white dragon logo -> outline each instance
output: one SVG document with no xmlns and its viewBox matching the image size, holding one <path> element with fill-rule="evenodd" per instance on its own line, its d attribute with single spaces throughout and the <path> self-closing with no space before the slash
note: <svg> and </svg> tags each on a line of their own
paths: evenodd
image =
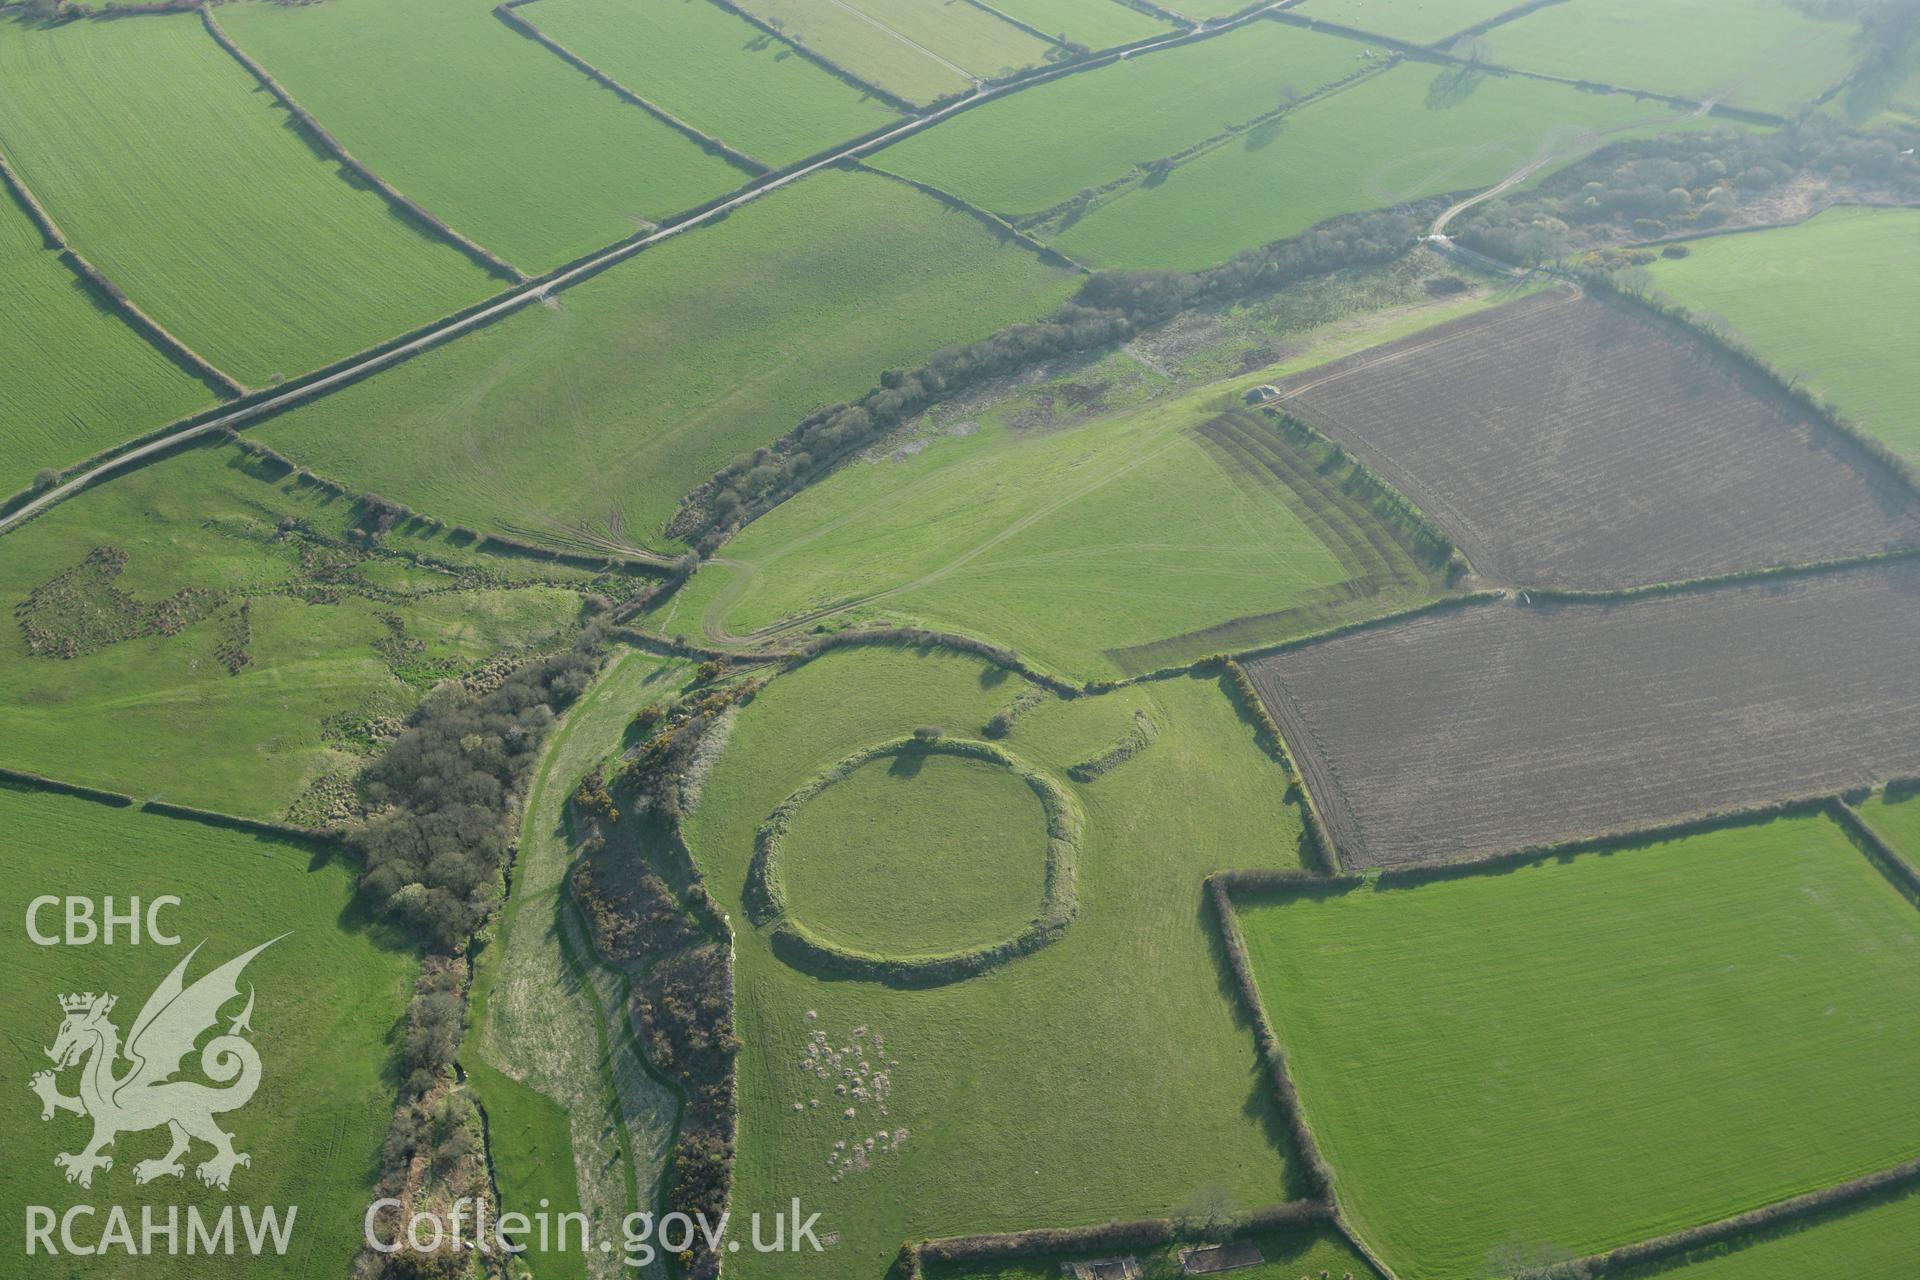
<svg viewBox="0 0 1920 1280">
<path fill-rule="evenodd" d="M 249 962 L 279 937 L 241 955 L 187 986 L 183 976 L 199 945 L 177 965 L 140 1009 L 122 1050 L 118 1028 L 107 1018 L 116 1003 L 115 995 L 87 993 L 60 997 L 64 1018 L 53 1046 L 46 1051 L 55 1068 L 35 1073 L 29 1086 L 42 1099 L 44 1121 L 65 1110 L 94 1119 L 93 1138 L 80 1153 L 55 1155 L 54 1163 L 65 1171 L 67 1181 L 89 1188 L 96 1170 L 111 1171 L 114 1161 L 102 1152 L 121 1134 L 166 1125 L 172 1145 L 164 1157 L 139 1161 L 133 1170 L 137 1184 L 186 1172 L 181 1160 L 194 1138 L 211 1145 L 215 1153 L 197 1166 L 196 1174 L 205 1185 L 227 1189 L 234 1167 L 252 1164 L 249 1156 L 234 1150 L 232 1137 L 215 1124 L 213 1116 L 243 1107 L 254 1095 L 261 1077 L 260 1057 L 242 1034 L 249 1031 L 254 999 L 249 986 L 246 1006 L 223 1033 L 208 1041 L 199 1055 L 200 1071 L 223 1088 L 173 1078 L 201 1035 L 218 1022 L 220 1008 L 239 996 L 238 978 Z M 85 1060 L 77 1098 L 60 1094 L 55 1075 Z M 132 1064 L 124 1074 L 114 1074 L 122 1055 Z"/>
</svg>

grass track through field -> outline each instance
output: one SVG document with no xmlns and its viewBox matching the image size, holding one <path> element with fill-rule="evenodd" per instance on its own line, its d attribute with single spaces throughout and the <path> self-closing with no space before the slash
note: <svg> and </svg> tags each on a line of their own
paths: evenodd
<svg viewBox="0 0 1920 1280">
<path fill-rule="evenodd" d="M 598 963 L 567 886 L 575 849 L 565 808 L 580 776 L 618 746 L 621 732 L 638 706 L 670 695 L 684 663 L 629 651 L 616 657 L 555 731 L 529 789 L 509 897 L 494 938 L 477 962 L 468 1050 L 508 1081 L 537 1095 L 537 1100 L 522 1099 L 516 1089 L 478 1087 L 494 1136 L 493 1158 L 504 1187 L 536 1188 L 555 1178 L 562 1133 L 572 1158 L 561 1184 L 594 1223 L 594 1235 L 615 1234 L 624 1215 L 652 1208 L 652 1192 L 666 1161 L 680 1106 L 677 1094 L 650 1074 L 627 1022 L 625 976 Z M 584 1265 L 567 1257 L 543 1261 L 541 1275 L 554 1263 L 598 1277 L 631 1274 L 618 1261 L 589 1256 Z M 547 1134 L 543 1148 L 514 1147 L 510 1134 Z M 509 1200 L 503 1208 L 533 1213 L 538 1205 Z M 558 1115 L 543 1125 L 540 1114 L 550 1109 Z"/>
</svg>

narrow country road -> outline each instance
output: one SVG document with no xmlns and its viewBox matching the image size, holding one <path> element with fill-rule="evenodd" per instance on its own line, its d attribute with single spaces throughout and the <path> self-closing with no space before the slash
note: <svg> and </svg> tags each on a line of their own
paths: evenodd
<svg viewBox="0 0 1920 1280">
<path fill-rule="evenodd" d="M 843 148 L 801 168 L 755 180 L 715 207 L 640 239 L 613 247 L 574 267 L 515 288 L 473 314 L 441 324 L 405 344 L 354 363 L 324 377 L 134 447 L 84 471 L 0 518 L 1 535 L 58 503 L 122 471 L 144 464 L 185 442 L 240 427 L 393 366 L 443 342 L 454 339 L 560 291 L 657 244 L 714 221 L 755 200 L 838 163 L 877 151 L 986 101 L 1006 96 L 1075 72 L 1189 42 L 1201 34 L 1197 30 L 1174 33 L 1148 44 L 1069 66 L 1045 69 L 1012 83 L 984 88 L 943 108 L 909 120 L 883 134 Z M 1205 30 L 1207 39 L 1257 19 L 1298 0 L 1278 0 Z M 639 560 L 651 555 L 637 548 Z"/>
</svg>

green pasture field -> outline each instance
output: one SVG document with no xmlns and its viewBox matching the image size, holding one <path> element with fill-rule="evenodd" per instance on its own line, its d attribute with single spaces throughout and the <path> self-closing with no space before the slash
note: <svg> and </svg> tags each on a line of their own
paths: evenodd
<svg viewBox="0 0 1920 1280">
<path fill-rule="evenodd" d="M 1735 106 L 1786 114 L 1843 80 L 1852 68 L 1855 23 L 1817 18 L 1789 0 L 1610 0 L 1604 4 L 1552 4 L 1486 33 L 1490 61 L 1516 68 L 1700 100 L 1719 98 Z"/>
<path fill-rule="evenodd" d="M 979 221 L 883 176 L 825 172 L 734 212 L 724 223 L 668 242 L 553 299 L 269 423 L 259 434 L 317 469 L 466 523 L 580 548 L 668 544 L 662 532 L 682 496 L 734 457 L 777 438 L 815 407 L 864 395 L 887 367 L 913 363 L 945 344 L 984 337 L 1007 323 L 1047 314 L 1074 289 L 1075 280 L 1011 240 L 996 240 Z"/>
<path fill-rule="evenodd" d="M 1355 58 L 1364 47 L 1338 38 L 1261 21 L 1224 35 L 1061 78 L 979 107 L 892 146 L 875 158 L 879 166 L 938 186 L 1005 215 L 1037 213 L 1157 159 L 1171 155 L 1285 104 L 1288 88 L 1301 95 L 1347 77 L 1368 64 Z"/>
<path fill-rule="evenodd" d="M 867 133 L 898 118 L 890 107 L 828 72 L 734 14 L 706 0 L 545 0 L 519 11 L 555 39 L 641 95 L 699 129 L 770 166 L 788 165 L 835 143 Z"/>
<path fill-rule="evenodd" d="M 1920 793 L 1909 787 L 1896 789 L 1890 798 L 1888 792 L 1878 793 L 1860 806 L 1859 811 L 1871 826 L 1911 860 L 1920 860 Z"/>
<path fill-rule="evenodd" d="M 1728 1244 L 1687 1256 L 1668 1266 L 1638 1268 L 1616 1273 L 1626 1280 L 1805 1280 L 1809 1277 L 1833 1277 L 1856 1280 L 1902 1275 L 1920 1255 L 1920 1189 L 1910 1188 L 1862 1206 L 1846 1208 L 1808 1220 L 1788 1223 L 1775 1230 L 1738 1237 Z"/>
<path fill-rule="evenodd" d="M 866 82 L 907 101 L 921 104 L 971 88 L 970 74 L 965 68 L 846 5 L 829 0 L 737 0 L 740 7 L 781 30 L 787 38 L 817 52 Z M 1016 28 L 1007 28 L 1022 39 L 1031 39 Z M 952 7 L 965 7 L 942 5 L 942 16 Z"/>
<path fill-rule="evenodd" d="M 630 651 L 615 656 L 555 729 L 529 791 L 508 901 L 488 943 L 477 954 L 463 1067 L 488 1113 L 491 1157 L 506 1211 L 537 1212 L 544 1198 L 551 1212 L 587 1211 L 597 1233 L 614 1230 L 625 1214 L 648 1209 L 673 1141 L 679 1098 L 650 1075 L 625 1024 L 625 976 L 596 961 L 566 886 L 577 847 L 565 813 L 568 799 L 588 769 L 624 744 L 623 735 L 638 707 L 672 696 L 687 673 L 687 663 Z M 557 1250 L 539 1258 L 541 1280 L 588 1275 L 584 1259 Z"/>
<path fill-rule="evenodd" d="M 78 250 L 114 279 L 138 305 L 189 346 L 244 384 L 261 385 L 300 373 L 471 303 L 500 285 L 455 249 L 397 216 L 381 196 L 344 178 L 339 168 L 307 144 L 288 116 L 204 30 L 197 14 L 177 14 L 39 26 L 18 17 L 0 21 L 0 146 Z M 167 408 L 157 404 L 146 426 L 163 425 Z"/>
<path fill-rule="evenodd" d="M 1137 187 L 1061 226 L 1054 243 L 1081 260 L 1108 266 L 1196 269 L 1250 248 L 1297 233 L 1334 215 L 1492 185 L 1527 162 L 1561 149 L 1567 162 L 1603 143 L 1594 131 L 1683 123 L 1680 114 L 1627 96 L 1587 93 L 1536 80 L 1407 63 L 1277 119 L 1175 168 L 1162 183 Z"/>
<path fill-rule="evenodd" d="M 1508 1274 L 1501 1265 L 1554 1248 L 1579 1255 L 1697 1225 L 1866 1174 L 1920 1154 L 1920 1099 L 1903 1085 L 1920 1053 L 1920 914 L 1830 819 L 1798 816 L 1493 873 L 1245 906 L 1242 920 L 1256 976 L 1353 1226 L 1408 1280 Z"/>
<path fill-rule="evenodd" d="M 541 272 L 741 185 L 749 175 L 637 107 L 630 105 L 495 17 L 487 5 L 460 0 L 334 0 L 322 5 L 242 4 L 222 7 L 219 19 L 234 38 L 362 161 L 449 224 L 527 272 Z"/>
<path fill-rule="evenodd" d="M 1301 1228 L 1283 1232 L 1258 1233 L 1250 1237 L 1266 1261 L 1229 1272 L 1232 1280 L 1295 1280 L 1303 1276 L 1355 1277 L 1361 1280 L 1372 1280 L 1376 1273 L 1338 1233 L 1330 1228 Z M 927 1280 L 1058 1280 L 1066 1261 L 1095 1261 L 1115 1256 L 1115 1249 L 1098 1253 L 1014 1260 L 993 1263 L 932 1265 L 926 1268 Z M 1192 1245 L 1175 1245 L 1157 1249 L 1120 1251 L 1142 1263 L 1143 1280 L 1173 1280 L 1184 1275 L 1180 1254 Z"/>
<path fill-rule="evenodd" d="M 0 951 L 9 977 L 0 998 L 10 1104 L 0 1122 L 0 1194 L 11 1207 L 0 1233 L 12 1275 L 53 1280 L 79 1276 L 133 1280 L 182 1274 L 179 1257 L 132 1257 L 116 1249 L 104 1257 L 25 1257 L 23 1205 L 98 1204 L 98 1217 L 76 1219 L 78 1236 L 103 1231 L 107 1204 L 125 1205 L 138 1240 L 141 1205 L 152 1205 L 163 1224 L 170 1205 L 186 1204 L 213 1218 L 230 1205 L 298 1207 L 287 1255 L 199 1257 L 190 1264 L 195 1277 L 297 1277 L 346 1274 L 357 1248 L 396 1091 L 394 1049 L 417 963 L 412 951 L 366 919 L 354 903 L 355 867 L 317 848 L 0 784 L 0 830 L 5 831 L 0 907 L 9 922 Z M 202 1186 L 192 1170 L 211 1150 L 196 1142 L 184 1178 L 134 1184 L 134 1164 L 166 1153 L 165 1131 L 124 1132 L 110 1150 L 113 1169 L 96 1173 L 90 1191 L 68 1184 L 52 1157 L 83 1149 L 91 1123 L 66 1111 L 45 1122 L 26 1081 L 51 1065 L 41 1050 L 52 1044 L 63 1016 L 56 997 L 69 992 L 110 992 L 119 998 L 109 1018 L 125 1036 L 149 995 L 194 946 L 205 943 L 186 973 L 188 983 L 282 933 L 243 973 L 240 990 L 257 994 L 250 1026 L 263 1065 L 258 1091 L 246 1106 L 216 1118 L 253 1163 L 234 1169 L 228 1192 Z M 168 894 L 183 900 L 161 918 L 182 945 L 37 946 L 23 928 L 30 900 L 44 894 L 113 895 L 116 910 Z M 41 913 L 41 927 L 59 932 L 59 908 Z M 77 1071 L 57 1078 L 63 1094 L 77 1093 Z M 222 1008 L 222 1031 L 243 1006 L 237 1000 Z M 184 1077 L 200 1079 L 194 1054 Z"/>
<path fill-rule="evenodd" d="M 204 446 L 127 474 L 59 505 L 0 539 L 0 601 L 12 619 L 0 641 L 0 764 L 97 786 L 252 816 L 280 816 L 318 779 L 351 774 L 367 749 L 363 725 L 372 717 L 406 717 L 435 679 L 468 671 L 498 653 L 567 643 L 578 623 L 581 591 L 622 585 L 540 561 L 476 555 L 425 529 L 389 533 L 377 555 L 358 551 L 346 538 L 355 505 L 246 460 L 233 446 Z M 25 628 L 29 622 L 83 640 L 79 657 L 32 653 Z M 74 570 L 79 575 L 40 612 L 24 607 L 30 593 Z M 103 546 L 127 553 L 120 575 L 87 571 L 89 556 Z M 277 536 L 282 520 L 304 521 L 313 536 Z M 235 675 L 224 657 L 236 644 L 251 660 Z"/>
<path fill-rule="evenodd" d="M 217 393 L 180 367 L 87 290 L 54 252 L 48 251 L 28 216 L 9 196 L 0 196 L 0 277 L 8 282 L 7 302 L 0 310 L 0 349 L 11 354 L 0 372 L 0 496 L 25 489 L 42 467 L 63 467 L 213 401 Z"/>
<path fill-rule="evenodd" d="M 1148 38 L 1170 31 L 1166 23 L 1116 0 L 995 0 L 993 7 L 1010 16 L 1057 37 L 1096 49 L 1107 48 Z"/>
<path fill-rule="evenodd" d="M 881 620 L 962 631 L 1012 646 L 1033 662 L 1082 678 L 1129 674 L 1317 630 L 1342 619 L 1419 602 L 1438 589 L 1437 575 L 1380 526 L 1374 514 L 1304 468 L 1286 481 L 1257 460 L 1318 459 L 1272 430 L 1232 433 L 1264 446 L 1257 451 L 1195 434 L 1243 389 L 1495 302 L 1490 293 L 1432 302 L 1418 285 L 1418 270 L 1397 267 L 1301 286 L 1232 319 L 1245 323 L 1192 352 L 1133 348 L 1072 365 L 1049 380 L 942 405 L 902 438 L 888 441 L 750 524 L 648 621 L 660 632 L 722 640 L 783 627 Z M 1221 350 L 1267 350 L 1275 365 L 1236 377 L 1212 365 Z"/>
<path fill-rule="evenodd" d="M 858 0 L 856 8 L 907 40 L 979 79 L 1001 76 L 1044 61 L 1056 47 L 974 5 L 961 0 Z"/>
<path fill-rule="evenodd" d="M 737 1220 L 799 1197 L 841 1241 L 824 1254 L 733 1255 L 727 1269 L 738 1276 L 882 1276 L 904 1238 L 1071 1224 L 1166 1212 L 1209 1188 L 1240 1208 L 1268 1205 L 1299 1194 L 1249 1033 L 1224 987 L 1202 879 L 1218 865 L 1295 865 L 1301 829 L 1280 769 L 1258 746 L 1217 680 L 1176 679 L 1067 703 L 1049 697 L 1023 715 L 1004 746 L 1066 787 L 1086 818 L 1077 869 L 1078 917 L 1053 944 L 978 977 L 932 989 L 904 990 L 862 981 L 821 981 L 786 965 L 747 923 L 741 895 L 760 822 L 803 782 L 854 751 L 929 723 L 969 736 L 1029 686 L 976 660 L 893 648 L 839 651 L 777 678 L 743 709 L 686 828 L 710 889 L 735 921 L 741 1136 L 731 1203 Z M 862 1102 L 852 1123 L 841 1119 L 845 1100 L 796 1066 L 816 1030 L 846 1048 L 856 1028 L 881 1036 L 892 1086 L 885 1118 Z M 1084 787 L 1065 780 L 1065 766 L 1099 753 L 1127 730 L 1138 708 L 1160 723 L 1157 741 L 1112 773 Z M 836 1181 L 832 1145 L 884 1127 L 906 1140 Z M 1031 843 L 1025 824 L 1009 838 Z"/>
<path fill-rule="evenodd" d="M 785 891 L 788 916 L 824 940 L 849 949 L 893 957 L 946 954 L 1016 936 L 1039 914 L 1045 892 L 1046 818 L 1037 796 L 1023 779 L 999 764 L 942 754 L 883 757 L 866 763 L 801 806 L 779 848 L 779 876 Z"/>
<path fill-rule="evenodd" d="M 1920 373 L 1909 358 L 1908 322 L 1920 309 L 1920 209 L 1831 209 L 1797 226 L 1691 241 L 1686 259 L 1659 259 L 1649 267 L 1659 288 L 1692 310 L 1721 316 L 1771 363 L 1792 374 L 1800 374 L 1842 412 L 1897 451 L 1920 463 Z"/>
<path fill-rule="evenodd" d="M 1415 44 L 1436 45 L 1469 27 L 1498 16 L 1516 7 L 1519 0 L 1307 0 L 1293 9 L 1299 16 L 1335 23 Z"/>
</svg>

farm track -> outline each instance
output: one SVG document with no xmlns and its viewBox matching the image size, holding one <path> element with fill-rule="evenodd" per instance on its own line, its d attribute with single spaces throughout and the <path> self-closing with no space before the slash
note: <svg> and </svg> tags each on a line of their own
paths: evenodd
<svg viewBox="0 0 1920 1280">
<path fill-rule="evenodd" d="M 122 471 L 157 460 L 184 443 L 236 429 L 335 391 L 489 324 L 535 302 L 541 302 L 653 246 L 720 219 L 736 209 L 820 171 L 879 150 L 981 104 L 1072 74 L 1140 55 L 1223 34 L 1299 1 L 1278 0 L 1215 25 L 1199 27 L 1064 67 L 1043 68 L 1005 84 L 981 89 L 970 96 L 797 166 L 753 180 L 731 196 L 649 234 L 620 243 L 498 296 L 494 301 L 430 327 L 403 342 L 346 363 L 227 413 L 145 437 L 0 516 L 1 536 L 54 505 Z M 670 558 L 633 546 L 630 556 L 670 564 Z"/>
</svg>

